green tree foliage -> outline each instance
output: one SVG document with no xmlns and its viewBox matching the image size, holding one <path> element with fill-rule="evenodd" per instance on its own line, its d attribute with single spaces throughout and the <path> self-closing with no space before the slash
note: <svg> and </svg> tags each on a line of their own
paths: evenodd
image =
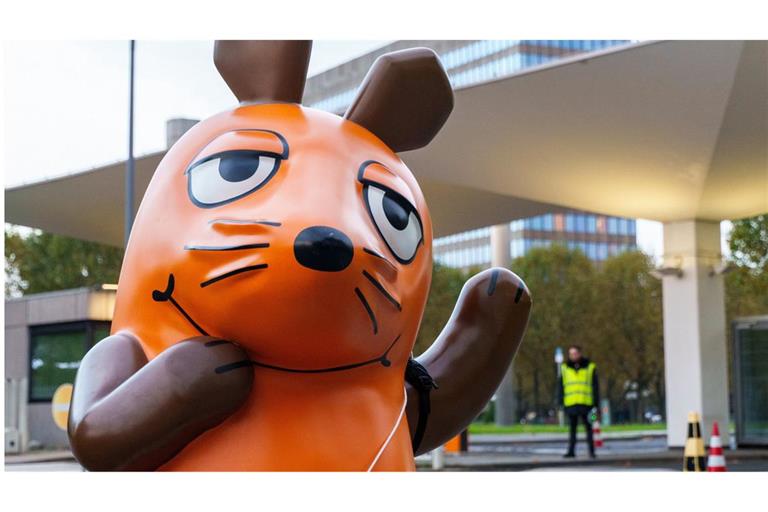
<svg viewBox="0 0 768 512">
<path fill-rule="evenodd" d="M 756 273 L 765 272 L 768 266 L 768 213 L 750 218 L 734 221 L 729 240 L 731 258 L 738 266 L 750 268 Z"/>
<path fill-rule="evenodd" d="M 726 316 L 729 327 L 735 318 L 768 314 L 768 215 L 761 215 L 751 218 L 735 221 L 729 239 L 729 245 L 731 253 L 731 261 L 736 267 L 725 275 L 726 305 Z M 732 335 L 731 328 L 727 329 L 729 342 Z"/>
<path fill-rule="evenodd" d="M 725 275 L 726 303 L 726 313 L 729 325 L 734 318 L 745 316 L 768 315 L 768 269 L 758 273 L 747 267 L 738 266 L 733 270 Z"/>
<path fill-rule="evenodd" d="M 601 386 L 605 397 L 609 398 L 614 405 L 625 401 L 632 421 L 641 421 L 646 406 L 651 405 L 663 411 L 664 362 L 661 282 L 650 275 L 653 265 L 649 257 L 639 251 L 621 253 L 606 260 L 597 276 L 596 285 L 597 300 L 594 315 L 597 333 L 592 350 L 600 365 Z"/>
<path fill-rule="evenodd" d="M 430 292 L 414 350 L 414 354 L 418 355 L 425 351 L 435 340 L 450 317 L 462 287 L 468 276 L 462 271 L 440 265 L 436 263 L 433 268 Z"/>
<path fill-rule="evenodd" d="M 581 345 L 587 355 L 593 357 L 600 368 L 602 394 L 611 400 L 614 410 L 626 410 L 631 418 L 640 419 L 646 406 L 654 406 L 663 411 L 663 348 L 661 300 L 661 283 L 649 274 L 652 264 L 649 258 L 638 251 L 614 256 L 597 266 L 579 250 L 570 250 L 560 244 L 547 248 L 538 248 L 513 261 L 511 268 L 526 281 L 533 294 L 534 305 L 526 336 L 515 361 L 515 380 L 520 414 L 532 411 L 544 416 L 555 409 L 556 371 L 553 359 L 555 347 L 566 347 L 572 344 Z M 417 354 L 426 349 L 440 332 L 452 311 L 463 284 L 476 271 L 464 272 L 436 265 L 427 307 L 416 347 Z"/>
<path fill-rule="evenodd" d="M 596 339 L 594 314 L 595 306 L 594 266 L 582 252 L 557 245 L 550 248 L 538 248 L 531 250 L 524 256 L 513 260 L 512 268 L 526 283 L 531 291 L 534 304 L 526 335 L 515 362 L 515 381 L 518 397 L 519 411 L 536 411 L 541 414 L 555 406 L 556 369 L 553 359 L 555 347 L 573 344 L 584 346 L 587 352 Z"/>
<path fill-rule="evenodd" d="M 122 249 L 38 231 L 25 234 L 15 228 L 5 228 L 5 246 L 6 296 L 24 293 L 34 293 L 95 285 L 105 283 L 117 283 L 123 255 Z"/>
</svg>

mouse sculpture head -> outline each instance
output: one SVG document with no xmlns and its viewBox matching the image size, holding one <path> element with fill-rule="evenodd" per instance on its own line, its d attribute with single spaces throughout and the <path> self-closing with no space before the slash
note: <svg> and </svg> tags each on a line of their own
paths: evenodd
<svg viewBox="0 0 768 512">
<path fill-rule="evenodd" d="M 304 41 L 223 41 L 216 44 L 213 61 L 241 105 L 196 124 L 168 151 L 150 182 L 133 227 L 118 290 L 116 322 L 138 334 L 150 357 L 190 334 L 205 333 L 241 344 L 260 365 L 296 371 L 332 371 L 369 364 L 403 366 L 410 354 L 426 302 L 432 266 L 430 215 L 418 183 L 397 153 L 426 146 L 444 124 L 454 104 L 450 83 L 434 51 L 421 48 L 387 54 L 376 61 L 344 116 L 300 106 L 312 44 Z"/>
</svg>

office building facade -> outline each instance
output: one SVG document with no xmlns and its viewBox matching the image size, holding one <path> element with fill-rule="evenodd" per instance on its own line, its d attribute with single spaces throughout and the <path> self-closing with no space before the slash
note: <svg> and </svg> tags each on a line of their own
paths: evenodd
<svg viewBox="0 0 768 512">
<path fill-rule="evenodd" d="M 591 260 L 598 262 L 621 252 L 636 249 L 636 220 L 594 214 L 574 210 L 561 213 L 551 213 L 513 221 L 508 224 L 509 234 L 509 254 L 511 258 L 522 257 L 529 249 L 560 244 L 569 248 L 581 250 Z M 467 269 L 473 267 L 487 267 L 491 265 L 491 227 L 486 227 L 436 239 L 433 244 L 434 257 L 436 262 L 446 266 Z"/>
</svg>

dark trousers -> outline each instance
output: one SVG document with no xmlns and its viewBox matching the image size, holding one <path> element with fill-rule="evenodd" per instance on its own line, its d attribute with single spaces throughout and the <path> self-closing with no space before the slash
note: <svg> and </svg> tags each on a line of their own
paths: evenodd
<svg viewBox="0 0 768 512">
<path fill-rule="evenodd" d="M 584 405 L 577 405 L 564 408 L 569 421 L 569 437 L 568 454 L 575 454 L 576 437 L 579 420 L 583 422 L 586 430 L 587 438 L 587 442 L 590 454 L 594 454 L 594 446 L 592 426 L 589 420 L 589 413 L 592 407 Z"/>
</svg>

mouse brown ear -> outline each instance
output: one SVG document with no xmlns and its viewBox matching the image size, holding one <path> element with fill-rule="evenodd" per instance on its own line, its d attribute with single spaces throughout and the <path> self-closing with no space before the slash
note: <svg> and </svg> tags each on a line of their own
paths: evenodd
<svg viewBox="0 0 768 512">
<path fill-rule="evenodd" d="M 426 146 L 439 132 L 453 108 L 453 92 L 447 75 L 436 53 L 429 48 L 414 48 L 382 55 L 376 60 L 360 86 L 356 97 L 343 117 L 361 125 L 376 135 L 395 152 L 412 150 Z"/>
<path fill-rule="evenodd" d="M 290 40 L 286 41 L 257 40 L 251 41 L 223 40 L 215 42 L 214 53 L 214 63 L 220 74 L 240 102 L 255 102 L 259 101 L 301 103 L 305 84 L 311 49 L 311 41 Z"/>
</svg>

